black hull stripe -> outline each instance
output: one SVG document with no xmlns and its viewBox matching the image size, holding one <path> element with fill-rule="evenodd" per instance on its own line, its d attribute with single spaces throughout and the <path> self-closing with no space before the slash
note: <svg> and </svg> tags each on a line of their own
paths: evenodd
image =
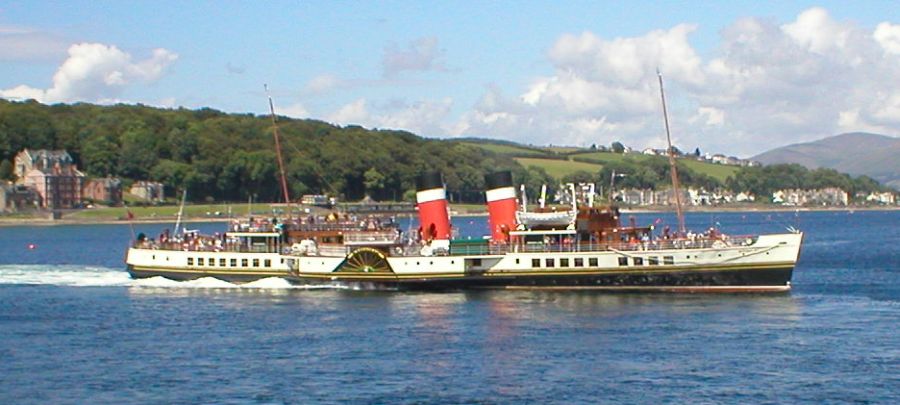
<svg viewBox="0 0 900 405">
<path fill-rule="evenodd" d="M 792 262 L 764 265 L 755 265 L 707 267 L 687 266 L 660 268 L 645 267 L 635 268 L 620 268 L 590 269 L 570 271 L 543 271 L 539 270 L 525 271 L 496 271 L 463 275 L 459 273 L 408 273 L 404 274 L 390 273 L 343 273 L 339 272 L 323 273 L 299 273 L 294 276 L 305 278 L 338 279 L 360 279 L 379 280 L 449 278 L 466 278 L 479 276 L 488 277 L 502 277 L 569 276 L 617 275 L 665 274 L 676 273 L 689 273 L 735 271 L 786 270 L 792 270 L 794 266 Z"/>
</svg>

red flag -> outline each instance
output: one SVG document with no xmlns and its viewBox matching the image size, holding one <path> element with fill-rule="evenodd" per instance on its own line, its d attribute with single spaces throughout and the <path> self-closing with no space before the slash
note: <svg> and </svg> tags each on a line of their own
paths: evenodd
<svg viewBox="0 0 900 405">
<path fill-rule="evenodd" d="M 127 215 L 127 219 L 129 220 L 133 220 L 134 218 L 134 214 L 129 210 L 131 209 L 126 209 Z"/>
</svg>

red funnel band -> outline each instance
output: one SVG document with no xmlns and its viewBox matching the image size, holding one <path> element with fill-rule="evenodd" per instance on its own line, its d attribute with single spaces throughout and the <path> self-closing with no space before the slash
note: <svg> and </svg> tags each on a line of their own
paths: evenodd
<svg viewBox="0 0 900 405">
<path fill-rule="evenodd" d="M 421 234 L 422 239 L 427 241 L 436 240 L 450 240 L 450 223 L 448 213 L 448 204 L 446 198 L 446 191 L 442 188 L 418 191 L 416 197 L 417 197 Z"/>
<path fill-rule="evenodd" d="M 491 231 L 491 238 L 493 242 L 508 242 L 510 238 L 509 232 L 516 229 L 516 221 L 515 214 L 517 209 L 517 205 L 515 191 L 514 187 L 503 187 L 487 191 L 486 195 L 489 217 L 489 224 Z"/>
</svg>

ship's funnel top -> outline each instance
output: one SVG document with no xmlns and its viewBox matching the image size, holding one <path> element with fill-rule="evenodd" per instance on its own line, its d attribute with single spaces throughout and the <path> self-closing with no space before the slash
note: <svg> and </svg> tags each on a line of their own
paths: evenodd
<svg viewBox="0 0 900 405">
<path fill-rule="evenodd" d="M 419 191 L 442 188 L 444 187 L 442 176 L 440 172 L 430 172 L 419 175 L 416 179 L 416 190 Z"/>
<path fill-rule="evenodd" d="M 497 172 L 489 173 L 485 175 L 485 186 L 486 190 L 491 190 L 504 187 L 513 187 L 512 173 L 509 171 L 499 171 Z"/>
</svg>

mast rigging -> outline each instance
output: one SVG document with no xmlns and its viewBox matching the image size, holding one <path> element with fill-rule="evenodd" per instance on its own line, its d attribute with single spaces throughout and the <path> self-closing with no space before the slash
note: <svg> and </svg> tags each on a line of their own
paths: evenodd
<svg viewBox="0 0 900 405">
<path fill-rule="evenodd" d="M 676 212 L 680 235 L 686 234 L 686 230 L 684 216 L 682 206 L 680 187 L 674 153 L 671 140 L 670 129 L 663 83 L 663 78 L 661 72 L 657 69 L 658 78 L 666 133 L 668 158 L 670 166 L 670 171 L 676 208 Z"/>
<path fill-rule="evenodd" d="M 284 169 L 284 163 L 283 161 L 276 115 L 274 109 L 274 105 L 271 97 L 269 94 L 267 85 L 265 83 L 264 86 L 269 103 L 271 119 L 273 127 L 273 134 L 275 142 L 277 162 L 278 164 L 280 175 L 280 181 L 284 199 L 286 206 L 288 219 L 291 219 L 291 202 Z"/>
</svg>

